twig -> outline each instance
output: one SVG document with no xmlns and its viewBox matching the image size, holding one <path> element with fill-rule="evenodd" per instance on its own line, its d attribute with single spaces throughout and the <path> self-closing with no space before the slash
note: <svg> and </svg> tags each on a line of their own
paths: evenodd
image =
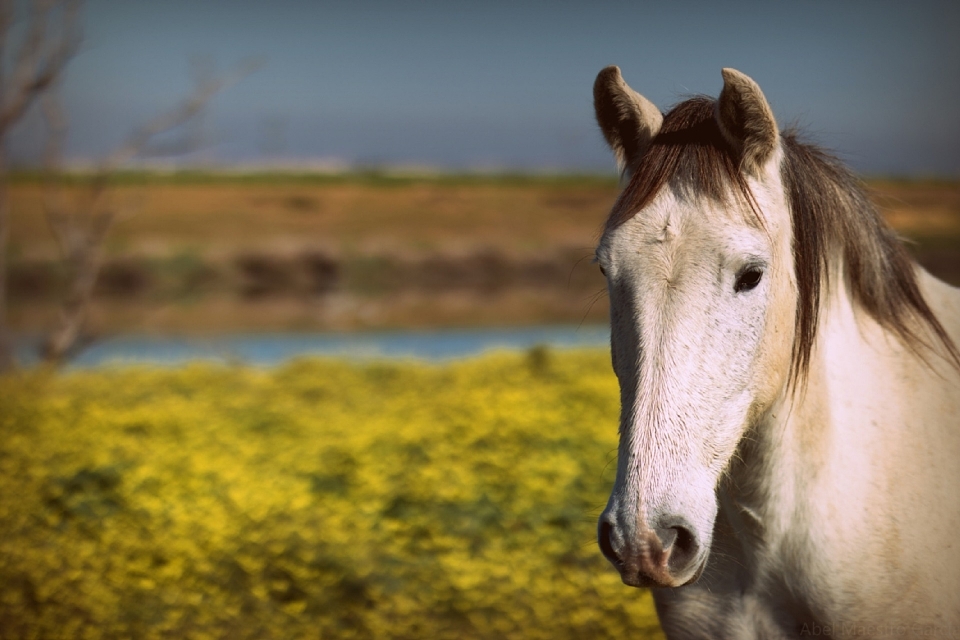
<svg viewBox="0 0 960 640">
<path fill-rule="evenodd" d="M 44 200 L 48 222 L 70 263 L 72 276 L 69 290 L 63 304 L 59 326 L 46 340 L 44 356 L 48 361 L 60 362 L 75 348 L 85 322 L 102 261 L 102 247 L 109 230 L 118 217 L 117 210 L 102 203 L 110 177 L 124 163 L 145 152 L 153 138 L 181 127 L 201 112 L 215 95 L 244 78 L 260 66 L 256 63 L 245 63 L 225 76 L 199 81 L 194 93 L 174 108 L 159 115 L 137 130 L 101 163 L 90 184 L 90 197 L 85 201 L 84 210 L 67 211 L 59 182 L 61 175 L 62 142 L 66 131 L 66 120 L 54 86 L 44 95 L 42 112 L 50 131 L 45 160 L 48 174 Z M 86 229 L 80 228 L 80 220 L 86 220 Z"/>
</svg>

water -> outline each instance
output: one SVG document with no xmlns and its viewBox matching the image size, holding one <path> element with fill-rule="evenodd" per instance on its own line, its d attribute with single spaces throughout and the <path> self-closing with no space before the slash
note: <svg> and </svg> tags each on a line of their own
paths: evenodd
<svg viewBox="0 0 960 640">
<path fill-rule="evenodd" d="M 558 326 L 488 329 L 463 329 L 350 333 L 287 334 L 248 334 L 202 337 L 121 336 L 105 339 L 88 347 L 70 362 L 70 368 L 85 368 L 111 364 L 146 364 L 171 366 L 193 361 L 233 362 L 269 366 L 300 356 L 324 356 L 357 359 L 409 359 L 440 361 L 473 356 L 496 350 L 524 350 L 539 344 L 554 348 L 574 348 L 601 347 L 609 344 L 609 326 L 588 326 Z M 21 343 L 18 353 L 21 363 L 30 364 L 37 361 L 35 343 Z"/>
</svg>

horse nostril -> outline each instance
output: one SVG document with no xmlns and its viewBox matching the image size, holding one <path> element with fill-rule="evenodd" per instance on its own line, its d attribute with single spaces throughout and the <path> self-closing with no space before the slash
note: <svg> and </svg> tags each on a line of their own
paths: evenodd
<svg viewBox="0 0 960 640">
<path fill-rule="evenodd" d="M 679 528 L 657 528 L 655 531 L 660 541 L 662 549 L 666 550 L 671 549 L 679 536 Z"/>
<path fill-rule="evenodd" d="M 699 548 L 695 535 L 684 523 L 678 522 L 672 526 L 655 530 L 664 550 L 669 552 L 669 558 L 668 562 L 671 572 L 678 573 L 683 571 L 696 558 Z"/>
<path fill-rule="evenodd" d="M 598 542 L 603 555 L 611 562 L 619 567 L 622 563 L 621 559 L 614 550 L 611 541 L 612 527 L 610 523 L 605 521 L 601 521 L 599 526 L 598 537 Z"/>
</svg>

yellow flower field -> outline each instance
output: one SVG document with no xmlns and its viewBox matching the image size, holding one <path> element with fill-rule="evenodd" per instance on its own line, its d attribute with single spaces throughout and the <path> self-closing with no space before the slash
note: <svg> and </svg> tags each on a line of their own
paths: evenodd
<svg viewBox="0 0 960 640">
<path fill-rule="evenodd" d="M 542 638 L 660 637 L 649 592 L 626 588 L 595 546 L 595 524 L 615 473 L 618 391 L 605 352 L 558 353 L 537 349 L 525 354 L 499 355 L 448 365 L 301 360 L 276 369 L 197 365 L 179 369 L 120 368 L 56 375 L 33 373 L 0 379 L 0 627 L 4 638 Z"/>
</svg>

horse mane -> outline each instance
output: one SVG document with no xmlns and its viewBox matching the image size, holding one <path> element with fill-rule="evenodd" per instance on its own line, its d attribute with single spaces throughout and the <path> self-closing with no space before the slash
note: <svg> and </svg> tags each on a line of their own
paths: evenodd
<svg viewBox="0 0 960 640">
<path fill-rule="evenodd" d="M 798 294 L 790 376 L 792 388 L 806 378 L 817 332 L 823 287 L 829 285 L 832 264 L 841 259 L 848 288 L 855 303 L 917 353 L 934 348 L 929 339 L 930 333 L 944 348 L 955 366 L 960 367 L 960 352 L 928 305 L 919 288 L 914 261 L 867 196 L 862 182 L 836 159 L 818 147 L 801 141 L 794 130 L 781 133 L 783 155 L 781 175 L 792 219 L 794 263 Z M 648 204 L 665 185 L 679 192 L 700 195 L 721 203 L 733 196 L 749 207 L 762 225 L 763 217 L 733 149 L 726 143 L 715 120 L 715 99 L 698 95 L 675 106 L 664 117 L 663 123 L 606 221 L 606 229 L 617 228 Z"/>
</svg>

